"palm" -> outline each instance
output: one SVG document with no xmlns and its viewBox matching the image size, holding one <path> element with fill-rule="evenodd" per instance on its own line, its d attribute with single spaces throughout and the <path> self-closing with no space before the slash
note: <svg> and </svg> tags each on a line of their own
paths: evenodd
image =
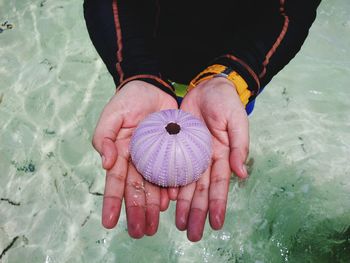
<svg viewBox="0 0 350 263">
<path fill-rule="evenodd" d="M 112 99 L 107 107 L 109 111 L 120 114 L 121 118 L 121 126 L 115 142 L 117 148 L 117 152 L 123 155 L 127 160 L 129 157 L 129 152 L 128 150 L 131 137 L 134 130 L 141 121 L 148 115 L 154 112 L 166 109 L 177 108 L 177 105 L 173 98 L 156 88 L 147 87 L 148 90 L 141 91 L 139 86 L 131 86 L 129 87 L 124 87 L 117 96 Z M 114 127 L 114 130 L 118 129 L 120 127 Z"/>
<path fill-rule="evenodd" d="M 182 110 L 189 112 L 201 119 L 205 122 L 212 135 L 213 143 L 213 155 L 212 157 L 214 161 L 220 156 L 229 154 L 229 144 L 225 120 L 224 116 L 220 116 L 223 113 L 218 112 L 217 108 L 211 107 L 207 104 L 203 104 L 203 106 L 196 102 L 196 94 L 192 93 L 194 94 L 189 94 L 189 96 L 185 98 L 181 106 Z M 212 104 L 216 105 L 215 103 Z M 215 117 L 219 116 L 221 117 Z"/>
</svg>

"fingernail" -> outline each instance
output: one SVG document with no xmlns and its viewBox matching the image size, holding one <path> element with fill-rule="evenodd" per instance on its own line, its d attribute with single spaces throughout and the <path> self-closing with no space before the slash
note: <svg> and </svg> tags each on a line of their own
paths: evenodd
<svg viewBox="0 0 350 263">
<path fill-rule="evenodd" d="M 243 164 L 242 169 L 243 175 L 244 173 L 244 178 L 247 178 L 248 177 L 248 173 L 247 168 L 245 164 Z"/>
<path fill-rule="evenodd" d="M 177 219 L 176 226 L 178 229 L 178 230 L 182 231 L 186 230 L 186 228 L 187 222 L 185 217 L 183 216 L 181 216 L 181 217 Z"/>
<path fill-rule="evenodd" d="M 213 218 L 215 219 L 215 223 L 219 230 L 221 228 L 223 223 L 220 215 L 217 215 Z"/>
</svg>

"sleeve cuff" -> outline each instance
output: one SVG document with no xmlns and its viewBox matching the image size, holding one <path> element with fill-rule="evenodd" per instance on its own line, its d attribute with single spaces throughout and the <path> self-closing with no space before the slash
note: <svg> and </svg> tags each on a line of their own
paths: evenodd
<svg viewBox="0 0 350 263">
<path fill-rule="evenodd" d="M 136 80 L 144 81 L 157 87 L 166 93 L 170 95 L 176 100 L 177 100 L 177 98 L 175 94 L 175 89 L 170 82 L 159 77 L 154 75 L 144 74 L 139 74 L 141 75 L 136 75 L 128 78 L 126 79 L 121 83 L 119 85 L 116 89 L 118 91 L 126 84 L 131 81 Z"/>
<path fill-rule="evenodd" d="M 212 62 L 214 64 L 219 64 L 227 67 L 230 68 L 238 73 L 246 82 L 251 93 L 251 97 L 249 98 L 249 102 L 250 101 L 256 98 L 260 91 L 260 80 L 258 76 L 252 69 L 249 65 L 240 59 L 230 54 L 229 54 L 219 57 Z"/>
<path fill-rule="evenodd" d="M 197 86 L 200 82 L 217 77 L 223 77 L 229 80 L 234 86 L 238 94 L 243 105 L 246 107 L 253 97 L 253 93 L 248 87 L 247 83 L 238 72 L 231 68 L 224 65 L 219 64 L 215 64 L 210 66 L 203 71 L 199 74 L 191 81 L 188 89 L 189 91 Z"/>
</svg>

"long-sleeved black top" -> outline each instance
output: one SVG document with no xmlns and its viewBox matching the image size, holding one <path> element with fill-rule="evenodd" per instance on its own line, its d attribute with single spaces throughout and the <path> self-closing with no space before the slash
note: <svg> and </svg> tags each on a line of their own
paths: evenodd
<svg viewBox="0 0 350 263">
<path fill-rule="evenodd" d="M 248 88 L 252 93 L 250 100 L 253 100 L 266 85 L 296 54 L 300 49 L 316 16 L 316 10 L 321 0 L 219 0 L 215 1 L 185 0 L 170 1 L 166 0 L 85 0 L 84 11 L 86 22 L 90 36 L 98 52 L 112 75 L 117 86 L 121 86 L 132 79 L 140 79 L 150 82 L 172 95 L 170 80 L 182 83 L 189 83 L 200 71 L 213 64 L 219 64 L 227 66 L 236 71 L 248 83 Z"/>
</svg>

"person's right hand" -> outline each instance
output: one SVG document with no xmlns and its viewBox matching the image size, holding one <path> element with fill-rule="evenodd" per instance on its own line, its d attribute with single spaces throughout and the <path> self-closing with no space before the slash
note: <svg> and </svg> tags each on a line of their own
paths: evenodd
<svg viewBox="0 0 350 263">
<path fill-rule="evenodd" d="M 117 224 L 120 214 L 123 197 L 125 198 L 128 230 L 130 236 L 134 238 L 140 238 L 145 235 L 152 235 L 156 233 L 159 221 L 159 212 L 167 209 L 169 202 L 169 198 L 166 189 L 163 189 L 144 180 L 130 161 L 129 144 L 132 133 L 140 121 L 142 121 L 148 114 L 162 110 L 169 109 L 177 109 L 177 103 L 175 99 L 156 87 L 143 81 L 131 81 L 113 96 L 104 109 L 97 124 L 93 138 L 93 146 L 100 154 L 102 158 L 102 165 L 106 171 L 106 178 L 103 202 L 102 219 L 103 226 L 107 228 L 112 228 Z"/>
</svg>

